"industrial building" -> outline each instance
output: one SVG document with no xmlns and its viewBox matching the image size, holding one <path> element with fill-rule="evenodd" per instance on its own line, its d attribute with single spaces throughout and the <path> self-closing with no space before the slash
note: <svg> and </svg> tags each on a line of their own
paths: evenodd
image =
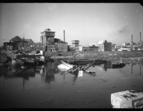
<svg viewBox="0 0 143 111">
<path fill-rule="evenodd" d="M 56 45 L 55 46 L 57 51 L 61 51 L 66 52 L 68 48 L 68 44 L 65 42 L 58 42 L 54 44 Z"/>
<path fill-rule="evenodd" d="M 78 47 L 79 45 L 79 40 L 72 40 L 72 47 Z"/>
<path fill-rule="evenodd" d="M 9 42 L 5 42 L 4 45 L 4 49 L 11 50 L 20 50 L 29 51 L 33 48 L 35 44 L 32 40 L 33 39 L 24 39 L 23 37 L 23 39 L 18 36 L 13 37 L 15 38 L 10 39 L 10 41 Z"/>
<path fill-rule="evenodd" d="M 112 43 L 111 42 L 107 42 L 107 40 L 103 40 L 105 41 L 99 41 L 97 44 L 100 52 L 101 51 L 112 51 Z"/>
<path fill-rule="evenodd" d="M 143 42 L 141 38 L 141 31 L 140 34 L 140 41 L 138 42 L 138 46 L 139 50 L 143 49 Z"/>
<path fill-rule="evenodd" d="M 46 29 L 45 31 L 41 32 L 41 41 L 45 46 L 50 45 L 54 45 L 54 42 L 55 32 L 50 30 L 51 29 Z"/>
<path fill-rule="evenodd" d="M 55 38 L 55 32 L 50 30 L 51 29 L 46 29 L 45 31 L 41 32 L 41 39 L 42 45 L 43 43 L 46 47 L 45 50 L 49 52 L 63 51 L 67 51 L 68 47 L 67 43 L 65 42 L 63 42 L 62 40 Z M 64 41 L 65 41 L 65 31 L 63 31 L 64 35 Z"/>
</svg>

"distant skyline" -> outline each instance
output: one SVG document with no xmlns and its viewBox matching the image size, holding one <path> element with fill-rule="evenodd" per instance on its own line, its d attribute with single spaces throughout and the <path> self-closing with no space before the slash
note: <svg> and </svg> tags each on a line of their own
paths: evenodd
<svg viewBox="0 0 143 111">
<path fill-rule="evenodd" d="M 106 40 L 110 42 L 114 43 L 118 45 L 127 42 L 131 42 L 131 34 L 133 34 L 133 41 L 136 43 L 140 41 L 140 31 L 142 35 L 142 42 L 143 40 L 143 7 L 138 3 L 0 3 L 0 47 L 4 42 L 8 42 L 12 38 L 19 35 L 22 39 L 23 35 L 27 39 L 31 39 L 35 42 L 40 42 L 40 38 L 41 34 L 45 29 L 49 28 L 53 31 L 55 31 L 55 38 L 59 38 L 59 39 L 63 40 L 63 30 L 65 30 L 65 39 L 70 45 L 72 40 L 79 40 L 81 45 L 87 45 L 90 43 L 96 43 L 100 40 Z"/>
</svg>

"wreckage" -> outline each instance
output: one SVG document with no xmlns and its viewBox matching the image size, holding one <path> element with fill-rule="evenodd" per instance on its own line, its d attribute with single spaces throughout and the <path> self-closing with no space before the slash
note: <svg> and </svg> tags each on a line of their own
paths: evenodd
<svg viewBox="0 0 143 111">
<path fill-rule="evenodd" d="M 58 69 L 62 71 L 64 71 L 70 73 L 74 73 L 78 71 L 78 76 L 82 76 L 83 75 L 83 71 L 84 72 L 92 74 L 96 72 L 92 72 L 87 69 L 89 68 L 96 62 L 94 61 L 93 61 L 85 65 L 75 65 L 67 63 L 61 60 L 61 64 L 58 65 Z"/>
</svg>

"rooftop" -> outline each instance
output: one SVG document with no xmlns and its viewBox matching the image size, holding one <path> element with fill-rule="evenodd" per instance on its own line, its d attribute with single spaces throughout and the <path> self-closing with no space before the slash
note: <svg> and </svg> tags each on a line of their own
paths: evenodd
<svg viewBox="0 0 143 111">
<path fill-rule="evenodd" d="M 104 40 L 100 41 L 98 41 L 97 44 L 103 44 L 105 41 L 106 40 L 102 41 Z"/>
<path fill-rule="evenodd" d="M 89 46 L 98 46 L 97 43 L 89 43 Z"/>
</svg>

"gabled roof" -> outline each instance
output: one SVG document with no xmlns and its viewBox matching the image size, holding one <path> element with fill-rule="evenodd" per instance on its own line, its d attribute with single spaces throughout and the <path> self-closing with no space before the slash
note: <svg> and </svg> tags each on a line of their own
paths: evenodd
<svg viewBox="0 0 143 111">
<path fill-rule="evenodd" d="M 32 39 L 24 39 L 24 41 L 29 42 L 30 42 L 34 43 Z"/>
<path fill-rule="evenodd" d="M 22 40 L 19 36 L 15 36 L 15 37 L 10 40 L 10 41 L 15 42 L 21 42 Z"/>
</svg>

